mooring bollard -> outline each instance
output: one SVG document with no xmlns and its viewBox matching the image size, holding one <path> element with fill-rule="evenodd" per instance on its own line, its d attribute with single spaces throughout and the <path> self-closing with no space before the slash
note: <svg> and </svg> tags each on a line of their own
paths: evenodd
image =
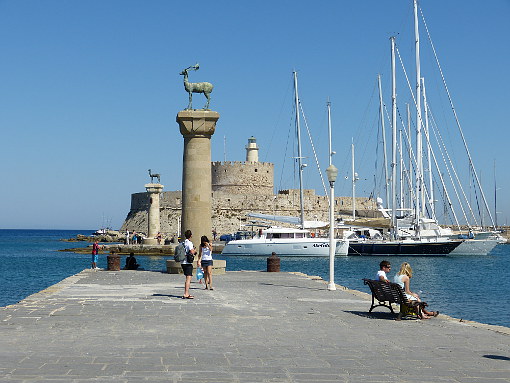
<svg viewBox="0 0 510 383">
<path fill-rule="evenodd" d="M 267 258 L 267 272 L 280 272 L 280 258 L 277 256 L 275 252 L 272 252 L 271 256 Z"/>
<path fill-rule="evenodd" d="M 107 270 L 112 271 L 120 271 L 120 255 L 114 254 L 116 253 L 112 251 L 107 257 Z"/>
</svg>

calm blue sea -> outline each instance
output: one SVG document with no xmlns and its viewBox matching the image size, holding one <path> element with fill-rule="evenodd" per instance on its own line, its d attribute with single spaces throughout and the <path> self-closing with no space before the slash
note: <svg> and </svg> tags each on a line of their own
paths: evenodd
<svg viewBox="0 0 510 383">
<path fill-rule="evenodd" d="M 506 304 L 510 291 L 510 245 L 498 245 L 491 254 L 484 256 L 410 257 L 386 257 L 393 265 L 391 279 L 402 261 L 410 262 L 415 272 L 410 286 L 413 291 L 422 291 L 423 298 L 429 303 L 430 309 L 437 310 L 457 318 L 510 327 L 510 305 Z M 87 247 L 88 243 L 77 242 L 71 243 L 59 241 L 65 238 L 72 238 L 79 234 L 88 234 L 92 232 L 64 230 L 0 230 L 0 258 L 2 262 L 0 269 L 0 306 L 13 304 L 70 276 L 90 267 L 90 255 L 59 252 L 56 250 L 72 247 Z M 365 277 L 374 278 L 379 263 L 382 259 L 378 257 L 335 257 L 335 282 L 350 288 L 370 292 L 361 279 Z M 298 271 L 310 275 L 318 275 L 328 281 L 329 275 L 329 260 L 325 258 L 281 258 L 281 271 Z M 227 270 L 266 270 L 266 257 L 224 257 L 216 256 L 215 259 L 227 259 Z M 165 260 L 169 257 L 149 256 L 138 256 L 137 260 L 145 270 L 161 271 L 165 269 Z M 106 255 L 99 257 L 99 267 L 106 268 Z"/>
</svg>

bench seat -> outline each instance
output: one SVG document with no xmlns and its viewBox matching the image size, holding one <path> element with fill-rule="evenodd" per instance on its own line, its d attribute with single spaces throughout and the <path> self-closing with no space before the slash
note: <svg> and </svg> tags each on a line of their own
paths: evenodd
<svg viewBox="0 0 510 383">
<path fill-rule="evenodd" d="M 399 320 L 406 316 L 422 319 L 422 309 L 428 305 L 424 302 L 410 301 L 399 284 L 394 283 L 377 281 L 378 280 L 363 279 L 365 285 L 368 285 L 372 293 L 372 304 L 369 310 L 370 313 L 374 308 L 382 306 L 383 307 L 389 308 L 392 313 L 395 314 L 392 305 L 394 303 L 400 306 L 397 320 Z"/>
</svg>

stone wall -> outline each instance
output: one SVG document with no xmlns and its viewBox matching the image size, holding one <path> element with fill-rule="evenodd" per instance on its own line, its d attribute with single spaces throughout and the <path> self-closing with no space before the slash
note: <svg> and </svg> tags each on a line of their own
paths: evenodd
<svg viewBox="0 0 510 383">
<path fill-rule="evenodd" d="M 252 162 L 212 162 L 212 192 L 223 192 L 233 194 L 238 194 L 255 193 L 259 195 L 273 195 L 273 182 L 274 166 L 272 163 Z"/>
<path fill-rule="evenodd" d="M 246 217 L 248 213 L 253 212 L 278 215 L 299 216 L 299 190 L 281 190 L 277 195 L 252 192 L 243 194 L 229 193 L 222 190 L 212 192 L 212 226 L 218 234 L 231 233 L 240 230 L 250 230 L 251 217 Z M 181 191 L 167 191 L 160 194 L 160 213 L 161 231 L 167 239 L 177 236 L 180 223 L 181 211 Z M 148 225 L 148 192 L 132 194 L 131 203 L 131 208 L 121 229 L 146 233 Z M 327 197 L 316 195 L 314 190 L 304 190 L 304 201 L 305 219 L 310 220 L 329 221 L 329 205 Z M 356 197 L 357 212 L 361 216 L 378 216 L 375 201 L 364 198 Z M 335 197 L 335 205 L 336 217 L 349 217 L 352 210 L 352 197 Z M 201 233 L 195 236 L 206 234 L 210 237 L 211 233 Z"/>
</svg>

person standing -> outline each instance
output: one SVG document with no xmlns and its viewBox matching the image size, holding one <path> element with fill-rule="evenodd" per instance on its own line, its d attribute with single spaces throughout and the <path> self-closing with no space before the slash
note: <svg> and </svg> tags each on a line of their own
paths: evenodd
<svg viewBox="0 0 510 383">
<path fill-rule="evenodd" d="M 94 269 L 98 269 L 97 265 L 99 249 L 98 241 L 97 240 L 93 243 L 92 247 L 92 251 L 91 268 Z"/>
<path fill-rule="evenodd" d="M 192 232 L 189 229 L 185 231 L 185 238 L 184 245 L 186 253 L 186 257 L 184 259 L 181 263 L 182 270 L 185 276 L 185 282 L 183 299 L 194 299 L 194 296 L 190 295 L 189 290 L 192 277 L 193 273 L 193 263 L 188 261 L 188 254 L 195 255 L 196 251 L 193 244 L 191 240 L 192 236 Z"/>
<path fill-rule="evenodd" d="M 128 230 L 126 230 L 126 233 L 125 244 L 128 245 L 130 244 L 130 234 Z"/>
<path fill-rule="evenodd" d="M 200 245 L 198 258 L 197 267 L 202 267 L 204 272 L 205 289 L 214 290 L 212 286 L 212 269 L 213 265 L 212 250 L 212 245 L 207 237 L 208 236 L 202 236 Z"/>
</svg>

